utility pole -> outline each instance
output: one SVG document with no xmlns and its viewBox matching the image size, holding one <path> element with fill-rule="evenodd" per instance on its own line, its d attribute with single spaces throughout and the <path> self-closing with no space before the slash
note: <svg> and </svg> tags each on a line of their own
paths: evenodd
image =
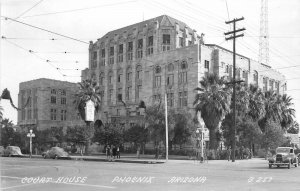
<svg viewBox="0 0 300 191">
<path fill-rule="evenodd" d="M 233 31 L 231 31 L 223 34 L 227 35 L 232 34 L 232 36 L 224 39 L 229 40 L 233 39 L 233 82 L 232 80 L 233 86 L 233 134 L 232 155 L 232 162 L 235 162 L 235 156 L 236 138 L 236 83 L 240 83 L 238 82 L 236 82 L 236 56 L 235 43 L 235 39 L 239 37 L 243 37 L 245 35 L 243 34 L 236 35 L 236 33 L 240 32 L 245 30 L 245 28 L 239 29 L 236 30 L 236 22 L 243 20 L 244 20 L 244 17 L 243 17 L 236 19 L 236 18 L 230 21 L 227 21 L 224 23 L 229 24 L 233 23 Z"/>
</svg>

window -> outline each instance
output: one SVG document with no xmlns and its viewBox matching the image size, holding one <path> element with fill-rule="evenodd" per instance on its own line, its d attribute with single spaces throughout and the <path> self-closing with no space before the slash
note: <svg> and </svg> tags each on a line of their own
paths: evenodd
<svg viewBox="0 0 300 191">
<path fill-rule="evenodd" d="M 64 97 L 61 98 L 61 103 L 62 105 L 66 105 L 66 98 Z"/>
<path fill-rule="evenodd" d="M 174 93 L 167 93 L 167 104 L 169 107 L 173 107 L 174 105 Z"/>
<path fill-rule="evenodd" d="M 161 73 L 161 67 L 157 66 L 155 69 L 155 73 L 157 74 Z"/>
<path fill-rule="evenodd" d="M 105 58 L 105 49 L 102 49 L 101 52 L 101 57 L 104 58 Z"/>
<path fill-rule="evenodd" d="M 123 62 L 123 44 L 121 44 L 119 45 L 118 56 L 118 61 L 117 59 L 118 63 Z"/>
<path fill-rule="evenodd" d="M 137 53 L 137 58 L 142 58 L 143 56 L 143 50 L 138 50 Z"/>
<path fill-rule="evenodd" d="M 128 88 L 127 86 L 126 93 L 126 100 L 127 100 L 131 99 L 132 95 L 132 88 L 130 85 Z"/>
<path fill-rule="evenodd" d="M 143 86 L 139 85 L 137 87 L 137 96 L 136 96 L 138 100 L 142 94 L 141 95 L 142 91 L 142 87 Z"/>
<path fill-rule="evenodd" d="M 51 94 L 56 94 L 56 90 L 55 89 L 51 89 Z"/>
<path fill-rule="evenodd" d="M 122 80 L 122 74 L 118 74 L 118 82 L 120 83 Z"/>
<path fill-rule="evenodd" d="M 225 73 L 229 73 L 229 65 L 226 65 Z"/>
<path fill-rule="evenodd" d="M 93 54 L 93 60 L 97 60 L 97 51 L 94 51 Z"/>
<path fill-rule="evenodd" d="M 66 115 L 67 111 L 65 110 L 61 110 L 61 121 L 66 121 Z"/>
<path fill-rule="evenodd" d="M 109 64 L 114 64 L 114 57 L 110 57 L 109 60 Z"/>
<path fill-rule="evenodd" d="M 143 39 L 139 39 L 138 42 L 138 49 L 144 48 L 143 47 Z"/>
<path fill-rule="evenodd" d="M 155 82 L 154 87 L 160 87 L 161 85 L 161 76 L 155 76 Z"/>
<path fill-rule="evenodd" d="M 29 119 L 29 121 L 32 117 L 32 110 L 30 109 L 28 109 L 27 114 L 27 119 Z"/>
<path fill-rule="evenodd" d="M 168 34 L 163 34 L 163 44 L 168 44 L 169 46 L 170 42 L 170 35 Z"/>
<path fill-rule="evenodd" d="M 56 104 L 56 97 L 55 96 L 51 96 L 51 104 Z"/>
<path fill-rule="evenodd" d="M 110 47 L 110 56 L 114 56 L 114 47 Z"/>
<path fill-rule="evenodd" d="M 119 52 L 117 53 L 122 54 L 123 54 L 123 44 L 120 44 L 119 47 Z"/>
<path fill-rule="evenodd" d="M 110 89 L 109 92 L 108 97 L 108 101 L 109 103 L 112 102 L 113 90 L 114 89 Z"/>
<path fill-rule="evenodd" d="M 182 91 L 184 92 L 179 92 L 179 107 L 183 107 L 187 106 L 187 91 Z"/>
<path fill-rule="evenodd" d="M 128 71 L 126 75 L 126 78 L 127 82 L 133 81 L 132 80 L 132 72 L 130 71 Z"/>
<path fill-rule="evenodd" d="M 177 83 L 182 84 L 183 84 L 187 82 L 187 72 L 185 71 L 186 72 L 181 72 L 180 71 L 178 80 L 179 82 Z"/>
<path fill-rule="evenodd" d="M 128 49 L 127 60 L 129 60 L 129 61 L 133 59 L 133 51 L 132 53 L 133 49 L 133 42 L 128 42 Z"/>
<path fill-rule="evenodd" d="M 113 73 L 111 72 L 109 72 L 108 77 L 108 84 L 112 84 Z"/>
<path fill-rule="evenodd" d="M 93 69 L 97 68 L 97 60 L 93 60 L 92 63 L 91 68 L 93 68 Z"/>
<path fill-rule="evenodd" d="M 137 70 L 136 73 L 136 77 L 138 80 L 142 79 L 142 67 L 140 65 L 136 67 L 138 68 L 135 70 Z"/>
<path fill-rule="evenodd" d="M 186 61 L 182 61 L 181 66 L 181 68 L 182 70 L 187 69 L 187 62 Z"/>
<path fill-rule="evenodd" d="M 206 70 L 207 68 L 209 71 L 209 61 L 207 60 L 205 60 L 205 66 L 204 64 Z"/>
<path fill-rule="evenodd" d="M 169 74 L 167 77 L 167 85 L 173 85 L 174 83 L 174 75 L 173 74 Z"/>
<path fill-rule="evenodd" d="M 269 83 L 270 90 L 273 91 L 274 89 L 274 81 L 272 80 L 270 80 Z"/>
<path fill-rule="evenodd" d="M 184 47 L 184 38 L 183 37 L 179 37 L 179 47 Z"/>
<path fill-rule="evenodd" d="M 149 36 L 148 39 L 148 46 L 153 46 L 153 36 Z"/>
<path fill-rule="evenodd" d="M 263 91 L 267 91 L 267 78 L 263 78 Z"/>
<path fill-rule="evenodd" d="M 62 96 L 66 96 L 66 90 L 61 90 L 61 94 Z"/>
<path fill-rule="evenodd" d="M 117 116 L 120 116 L 121 110 L 119 109 L 117 109 Z"/>
<path fill-rule="evenodd" d="M 168 63 L 168 71 L 171 72 L 174 70 L 174 66 L 171 62 L 169 65 Z"/>
<path fill-rule="evenodd" d="M 193 44 L 191 40 L 189 40 L 188 43 L 189 46 Z"/>
<path fill-rule="evenodd" d="M 50 112 L 50 119 L 52 120 L 56 120 L 56 109 L 51 109 Z"/>
</svg>

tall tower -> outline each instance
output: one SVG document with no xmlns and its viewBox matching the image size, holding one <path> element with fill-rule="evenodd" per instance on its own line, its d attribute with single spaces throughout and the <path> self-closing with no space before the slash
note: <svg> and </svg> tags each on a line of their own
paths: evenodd
<svg viewBox="0 0 300 191">
<path fill-rule="evenodd" d="M 259 57 L 258 59 L 259 63 L 263 63 L 264 64 L 269 65 L 269 42 L 268 23 L 268 0 L 261 0 L 261 6 L 260 23 L 260 27 L 259 46 Z"/>
</svg>

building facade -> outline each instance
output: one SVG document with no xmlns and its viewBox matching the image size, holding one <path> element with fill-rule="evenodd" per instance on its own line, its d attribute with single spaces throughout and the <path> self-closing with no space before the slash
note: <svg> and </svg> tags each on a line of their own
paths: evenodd
<svg viewBox="0 0 300 191">
<path fill-rule="evenodd" d="M 102 108 L 99 117 L 103 122 L 108 122 L 114 119 L 118 119 L 121 123 L 134 124 L 137 119 L 141 119 L 141 110 L 137 107 L 142 100 L 148 106 L 153 104 L 158 101 L 164 102 L 163 96 L 167 94 L 168 106 L 177 109 L 186 109 L 193 112 L 193 103 L 196 93 L 194 89 L 198 86 L 201 79 L 209 73 L 216 73 L 220 76 L 226 76 L 230 79 L 233 73 L 232 64 L 232 52 L 216 45 L 204 44 L 202 37 L 184 23 L 166 15 L 164 15 L 109 32 L 95 42 L 90 42 L 89 51 L 89 68 L 82 71 L 82 79 L 94 78 L 98 83 L 101 88 L 102 94 Z M 247 84 L 253 83 L 265 90 L 273 89 L 283 94 L 285 82 L 284 76 L 267 66 L 258 63 L 244 56 L 238 54 L 236 57 L 237 69 L 237 79 L 244 79 Z"/>
<path fill-rule="evenodd" d="M 49 128 L 65 127 L 69 126 L 80 125 L 84 124 L 79 115 L 78 114 L 76 107 L 74 103 L 75 97 L 75 93 L 79 88 L 76 83 L 71 83 L 69 82 L 42 78 L 38 79 L 20 83 L 19 87 L 18 102 L 18 107 L 21 108 L 25 106 L 25 109 L 18 111 L 18 126 L 24 129 L 32 129 L 43 130 Z"/>
</svg>

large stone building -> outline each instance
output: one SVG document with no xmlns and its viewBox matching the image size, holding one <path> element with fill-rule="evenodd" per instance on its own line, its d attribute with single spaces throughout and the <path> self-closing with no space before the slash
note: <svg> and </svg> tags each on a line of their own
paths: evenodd
<svg viewBox="0 0 300 191">
<path fill-rule="evenodd" d="M 24 130 L 33 129 L 43 130 L 47 128 L 51 128 L 64 127 L 78 125 L 83 124 L 83 122 L 79 116 L 74 103 L 73 104 L 75 92 L 79 89 L 78 88 L 77 84 L 64 81 L 53 80 L 43 78 L 20 83 L 19 88 L 18 103 L 18 107 L 21 108 L 26 105 L 25 109 L 18 111 L 18 126 L 22 127 Z"/>
<path fill-rule="evenodd" d="M 89 53 L 89 68 L 82 71 L 82 79 L 92 78 L 96 79 L 102 90 L 102 109 L 99 117 L 103 122 L 107 122 L 113 119 L 120 119 L 120 123 L 133 124 L 139 118 L 140 112 L 138 106 L 140 101 L 144 101 L 146 105 L 150 105 L 167 93 L 168 106 L 179 109 L 183 108 L 192 111 L 194 98 L 196 93 L 194 89 L 199 85 L 199 81 L 208 73 L 216 73 L 222 76 L 232 77 L 232 52 L 219 46 L 203 43 L 203 36 L 198 34 L 184 23 L 166 15 L 163 15 L 158 17 L 125 27 L 109 32 L 95 42 L 90 42 Z M 273 89 L 279 93 L 283 93 L 285 85 L 285 78 L 270 67 L 256 62 L 250 58 L 237 54 L 236 58 L 237 62 L 237 78 L 245 80 L 248 84 L 253 83 L 265 90 Z"/>
</svg>

